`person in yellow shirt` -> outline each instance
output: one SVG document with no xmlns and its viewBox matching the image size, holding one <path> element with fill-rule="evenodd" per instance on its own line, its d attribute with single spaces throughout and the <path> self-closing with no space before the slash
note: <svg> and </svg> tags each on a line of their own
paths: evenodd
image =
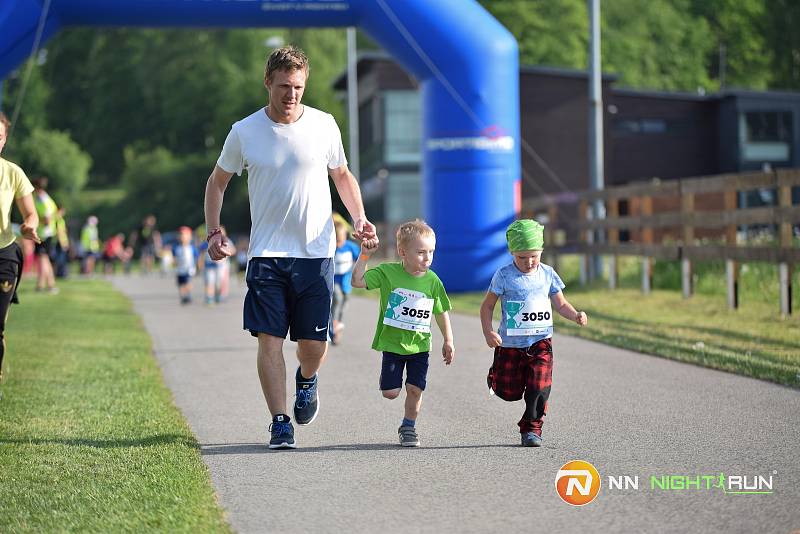
<svg viewBox="0 0 800 534">
<path fill-rule="evenodd" d="M 46 290 L 51 293 L 57 293 L 53 266 L 51 260 L 51 255 L 55 252 L 56 232 L 56 220 L 58 212 L 58 207 L 46 190 L 48 186 L 48 178 L 43 176 L 35 180 L 33 197 L 35 209 L 39 218 L 38 234 L 42 241 L 36 245 L 35 250 L 38 275 L 35 290 L 40 291 Z"/>
<path fill-rule="evenodd" d="M 81 248 L 82 258 L 81 273 L 90 275 L 94 273 L 95 263 L 100 254 L 101 243 L 99 239 L 98 222 L 98 218 L 94 215 L 90 215 L 81 231 Z"/>
<path fill-rule="evenodd" d="M 2 376 L 2 364 L 5 351 L 4 330 L 10 304 L 14 298 L 22 269 L 23 255 L 12 228 L 10 218 L 13 203 L 15 201 L 24 219 L 19 229 L 23 238 L 32 240 L 37 243 L 41 242 L 37 234 L 38 218 L 32 197 L 33 187 L 23 170 L 15 164 L 0 157 L 0 380 Z M 6 137 L 10 123 L 4 113 L 0 112 L 0 155 L 5 145 Z"/>
</svg>

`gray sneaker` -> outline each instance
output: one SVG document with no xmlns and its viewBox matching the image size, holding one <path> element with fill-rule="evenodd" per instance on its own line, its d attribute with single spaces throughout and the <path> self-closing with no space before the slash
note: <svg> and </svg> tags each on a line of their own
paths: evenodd
<svg viewBox="0 0 800 534">
<path fill-rule="evenodd" d="M 542 438 L 534 433 L 532 432 L 521 433 L 521 445 L 525 447 L 540 447 L 542 444 Z"/>
<path fill-rule="evenodd" d="M 408 426 L 402 426 L 398 428 L 399 441 L 401 446 L 406 447 L 419 447 L 420 443 L 419 438 L 414 427 Z"/>
</svg>

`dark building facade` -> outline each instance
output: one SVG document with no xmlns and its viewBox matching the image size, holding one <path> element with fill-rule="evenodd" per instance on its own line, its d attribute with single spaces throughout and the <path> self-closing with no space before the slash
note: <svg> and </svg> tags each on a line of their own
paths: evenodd
<svg viewBox="0 0 800 534">
<path fill-rule="evenodd" d="M 589 141 L 588 78 L 585 72 L 551 68 L 523 66 L 520 70 L 520 109 L 521 115 L 522 198 L 543 194 L 585 189 L 589 187 Z M 604 76 L 602 80 L 603 101 L 607 101 L 613 78 Z M 609 172 L 608 161 L 605 157 L 605 174 Z M 607 119 L 603 124 L 607 135 Z"/>
<path fill-rule="evenodd" d="M 784 167 L 800 167 L 800 93 L 728 90 L 708 95 L 674 92 L 645 91 L 614 87 L 615 76 L 602 76 L 604 115 L 604 182 L 610 186 L 657 178 L 670 179 Z M 371 217 L 391 225 L 422 214 L 420 174 L 420 130 L 421 112 L 416 81 L 384 53 L 361 54 L 358 63 L 359 119 L 362 190 Z M 589 123 L 588 80 L 586 71 L 543 67 L 522 66 L 520 72 L 522 198 L 590 189 L 588 130 Z M 769 201 L 769 193 L 756 192 L 741 197 L 740 203 L 750 205 Z M 346 73 L 333 86 L 346 91 Z"/>
<path fill-rule="evenodd" d="M 720 172 L 720 159 L 718 155 L 718 107 L 707 97 L 689 94 L 649 93 L 630 90 L 614 89 L 610 102 L 606 107 L 608 120 L 606 153 L 608 170 L 606 184 L 619 185 L 655 177 L 666 179 L 715 174 Z"/>
</svg>

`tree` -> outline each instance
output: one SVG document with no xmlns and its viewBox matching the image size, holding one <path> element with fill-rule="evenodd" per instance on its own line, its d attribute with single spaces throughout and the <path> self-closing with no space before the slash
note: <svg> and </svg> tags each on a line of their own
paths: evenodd
<svg viewBox="0 0 800 534">
<path fill-rule="evenodd" d="M 520 54 L 520 63 L 530 65 L 549 65 L 582 69 L 586 68 L 588 53 L 588 15 L 585 0 L 481 0 L 481 4 L 517 38 Z"/>
<path fill-rule="evenodd" d="M 122 177 L 122 185 L 125 190 L 125 196 L 122 205 L 125 209 L 117 210 L 114 231 L 128 232 L 137 225 L 145 215 L 152 213 L 156 215 L 162 230 L 175 229 L 182 225 L 199 226 L 204 220 L 203 205 L 205 179 L 209 174 L 219 153 L 206 152 L 180 156 L 162 147 L 140 152 L 130 147 L 125 150 L 125 170 Z M 223 210 L 223 219 L 231 232 L 244 231 L 250 224 L 246 184 L 241 177 L 234 176 L 227 190 Z"/>
<path fill-rule="evenodd" d="M 800 90 L 800 30 L 800 4 L 795 0 L 766 0 L 767 26 L 766 34 L 771 54 L 771 62 L 772 78 L 770 88 L 789 90 Z"/>
<path fill-rule="evenodd" d="M 57 131 L 36 129 L 23 139 L 20 146 L 20 152 L 22 156 L 22 164 L 29 176 L 34 177 L 41 175 L 49 177 L 49 186 L 54 191 L 54 195 L 70 207 L 76 201 L 79 194 L 87 182 L 89 173 L 92 163 L 91 157 L 83 151 L 71 138 L 68 133 Z"/>
<path fill-rule="evenodd" d="M 18 106 L 24 80 L 30 68 L 30 75 L 28 79 L 16 122 L 13 126 L 13 134 L 9 141 L 9 151 L 13 151 L 17 139 L 22 139 L 35 129 L 46 129 L 50 126 L 47 114 L 47 105 L 53 91 L 43 75 L 43 70 L 36 60 L 31 59 L 23 64 L 10 75 L 3 85 L 3 110 L 9 119 L 13 119 L 13 115 Z"/>
<path fill-rule="evenodd" d="M 696 18 L 686 10 L 675 8 L 682 0 L 655 0 L 644 2 L 637 0 L 614 0 L 601 4 L 603 69 L 619 73 L 621 84 L 633 87 L 666 90 L 685 90 L 690 91 L 716 89 L 718 84 L 708 76 L 708 58 L 714 46 L 708 36 L 710 32 L 708 24 L 704 19 Z"/>
<path fill-rule="evenodd" d="M 767 20 L 764 0 L 692 0 L 690 8 L 695 15 L 704 18 L 709 24 L 713 45 L 709 50 L 707 61 L 711 68 L 709 75 L 725 86 L 735 86 L 756 89 L 766 89 L 772 78 L 771 66 L 772 60 L 772 52 L 767 45 Z M 685 0 L 677 0 L 676 7 L 681 8 L 686 4 Z"/>
</svg>

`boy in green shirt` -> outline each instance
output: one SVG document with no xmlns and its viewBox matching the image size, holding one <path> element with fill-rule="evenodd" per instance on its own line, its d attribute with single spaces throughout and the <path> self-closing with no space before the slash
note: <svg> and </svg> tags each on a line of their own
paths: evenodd
<svg viewBox="0 0 800 534">
<path fill-rule="evenodd" d="M 425 389 L 431 339 L 430 328 L 431 318 L 435 319 L 444 339 L 442 349 L 443 361 L 448 365 L 452 362 L 455 352 L 451 327 L 448 312 L 452 307 L 441 280 L 430 268 L 435 248 L 435 232 L 420 219 L 401 224 L 397 232 L 397 251 L 402 261 L 382 264 L 365 272 L 368 259 L 378 246 L 373 240 L 362 242 L 360 255 L 353 269 L 352 286 L 370 290 L 379 288 L 381 292 L 380 312 L 372 348 L 383 352 L 380 386 L 383 396 L 389 399 L 398 398 L 402 388 L 403 371 L 406 370 L 406 387 L 405 416 L 398 430 L 400 445 L 414 448 L 421 444 L 414 425 L 420 410 L 422 393 Z"/>
</svg>

